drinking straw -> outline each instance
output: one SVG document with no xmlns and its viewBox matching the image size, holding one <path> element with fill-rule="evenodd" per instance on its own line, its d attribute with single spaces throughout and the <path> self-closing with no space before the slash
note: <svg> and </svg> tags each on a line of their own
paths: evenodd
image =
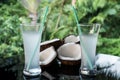
<svg viewBox="0 0 120 80">
<path fill-rule="evenodd" d="M 72 11 L 73 9 L 75 19 L 77 24 L 79 35 L 81 43 L 81 45 L 83 49 L 84 53 L 85 51 L 85 55 L 87 59 L 87 63 L 88 62 L 90 68 L 92 69 L 93 67 L 87 54 L 86 55 L 86 51 L 82 42 L 81 36 L 82 34 L 81 28 L 79 23 L 77 13 L 73 5 L 72 7 Z"/>
<path fill-rule="evenodd" d="M 35 48 L 32 54 L 32 56 L 31 56 L 26 69 L 28 71 L 33 59 L 38 47 L 40 46 L 39 43 L 41 42 L 41 38 L 44 25 L 47 15 L 48 11 L 48 5 L 45 10 L 45 13 L 43 18 L 42 21 L 39 31 L 40 34 L 39 39 Z"/>
</svg>

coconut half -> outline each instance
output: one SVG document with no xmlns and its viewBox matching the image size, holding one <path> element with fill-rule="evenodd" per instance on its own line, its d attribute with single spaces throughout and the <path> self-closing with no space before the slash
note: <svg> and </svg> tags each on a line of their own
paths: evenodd
<svg viewBox="0 0 120 80">
<path fill-rule="evenodd" d="M 46 49 L 41 52 L 40 53 L 40 65 L 46 65 L 53 61 L 56 57 L 57 56 L 56 51 L 55 51 L 53 46 L 50 47 Z"/>
<path fill-rule="evenodd" d="M 40 46 L 40 51 L 44 51 L 43 50 L 52 46 L 56 49 L 55 50 L 59 48 L 63 43 L 63 41 L 60 41 L 62 40 L 55 38 L 57 39 L 54 39 L 42 42 L 40 45 L 41 47 Z"/>
<path fill-rule="evenodd" d="M 79 36 L 78 37 L 74 35 L 71 35 L 69 36 L 64 39 L 64 43 L 69 43 L 74 42 L 75 43 L 80 41 Z"/>
<path fill-rule="evenodd" d="M 80 60 L 81 58 L 81 48 L 79 44 L 71 43 L 67 43 L 65 44 L 61 46 L 60 45 L 60 49 L 59 47 L 57 51 L 58 53 L 58 58 L 60 58 L 62 60 L 72 60 L 72 61 L 76 60 Z"/>
</svg>

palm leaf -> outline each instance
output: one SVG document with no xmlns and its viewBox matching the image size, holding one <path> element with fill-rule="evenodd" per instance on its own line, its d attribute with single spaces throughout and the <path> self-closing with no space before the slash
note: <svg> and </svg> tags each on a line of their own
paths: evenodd
<svg viewBox="0 0 120 80">
<path fill-rule="evenodd" d="M 40 0 L 20 0 L 20 2 L 28 11 L 32 13 L 36 13 L 39 6 Z"/>
</svg>

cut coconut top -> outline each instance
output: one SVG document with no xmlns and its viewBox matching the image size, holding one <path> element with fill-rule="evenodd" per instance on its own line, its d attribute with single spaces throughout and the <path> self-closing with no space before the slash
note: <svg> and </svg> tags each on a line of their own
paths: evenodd
<svg viewBox="0 0 120 80">
<path fill-rule="evenodd" d="M 69 43 L 74 42 L 75 43 L 80 41 L 79 36 L 78 37 L 74 35 L 71 35 L 69 36 L 64 39 L 64 43 Z"/>
<path fill-rule="evenodd" d="M 55 39 L 47 41 L 41 43 L 40 45 L 44 45 L 57 41 L 61 40 L 59 39 Z"/>
<path fill-rule="evenodd" d="M 57 53 L 58 51 L 58 57 L 63 60 L 80 60 L 81 58 L 81 48 L 79 44 L 71 43 L 67 43 L 63 45 L 59 48 L 58 47 Z"/>
<path fill-rule="evenodd" d="M 40 65 L 46 65 L 53 61 L 57 55 L 55 49 L 54 51 L 54 47 L 52 46 L 46 49 L 41 52 L 40 53 Z"/>
</svg>

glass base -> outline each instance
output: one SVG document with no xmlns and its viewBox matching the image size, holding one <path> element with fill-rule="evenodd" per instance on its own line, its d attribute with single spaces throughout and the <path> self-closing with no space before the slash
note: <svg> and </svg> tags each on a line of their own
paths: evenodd
<svg viewBox="0 0 120 80">
<path fill-rule="evenodd" d="M 31 77 L 35 77 L 40 76 L 41 72 L 41 69 L 37 68 L 35 69 L 31 69 L 28 71 L 24 69 L 23 72 L 24 76 Z"/>
<path fill-rule="evenodd" d="M 96 74 L 98 74 L 96 69 L 91 70 L 85 69 L 81 69 L 80 71 L 80 75 L 84 77 L 84 76 L 87 77 L 94 77 L 98 75 Z"/>
</svg>

